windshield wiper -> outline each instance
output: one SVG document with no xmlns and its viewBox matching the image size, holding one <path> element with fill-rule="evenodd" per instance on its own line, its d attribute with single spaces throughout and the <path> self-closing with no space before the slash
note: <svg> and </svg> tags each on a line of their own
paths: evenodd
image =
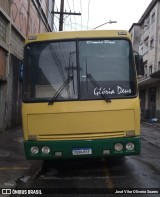
<svg viewBox="0 0 160 197">
<path fill-rule="evenodd" d="M 96 87 L 100 89 L 100 87 L 96 80 L 95 80 L 91 74 L 86 74 L 87 79 L 89 79 L 91 83 L 92 83 L 94 87 Z M 106 95 L 104 94 L 100 94 L 105 100 L 107 103 L 111 103 L 111 99 Z"/>
<path fill-rule="evenodd" d="M 95 80 L 91 74 L 88 74 L 88 69 L 87 58 L 86 60 L 86 79 L 88 79 L 89 79 L 89 80 L 93 85 L 95 88 L 99 88 L 100 90 L 100 87 L 96 80 Z M 103 97 L 107 103 L 111 103 L 111 99 L 106 95 L 102 94 L 100 94 L 102 98 Z M 87 91 L 88 89 L 88 81 L 86 80 L 87 84 Z"/>
<path fill-rule="evenodd" d="M 66 86 L 73 80 L 73 76 L 69 76 L 67 79 L 57 91 L 53 97 L 48 103 L 48 105 L 53 105 L 54 102 L 59 95 Z"/>
</svg>

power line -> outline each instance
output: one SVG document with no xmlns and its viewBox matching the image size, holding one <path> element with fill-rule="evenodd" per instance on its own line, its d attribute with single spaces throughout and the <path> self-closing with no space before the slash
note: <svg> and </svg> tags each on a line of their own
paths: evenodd
<svg viewBox="0 0 160 197">
<path fill-rule="evenodd" d="M 81 14 L 81 31 L 82 29 L 82 4 L 81 0 L 80 0 L 80 4 Z"/>
<path fill-rule="evenodd" d="M 55 0 L 54 1 L 56 8 L 57 12 L 58 10 L 58 8 Z"/>
<path fill-rule="evenodd" d="M 63 26 L 64 20 L 63 22 L 64 16 L 65 15 L 75 15 L 73 16 L 77 15 L 81 15 L 81 13 L 71 12 L 72 11 L 68 12 L 65 11 L 64 13 L 64 0 L 61 0 L 60 7 L 60 12 L 56 11 L 53 10 L 52 13 L 55 14 L 59 14 L 60 16 L 59 27 L 59 31 L 63 31 Z"/>
<path fill-rule="evenodd" d="M 88 0 L 88 15 L 87 26 L 88 29 L 89 20 L 90 15 L 89 17 L 90 12 L 89 14 L 90 8 L 89 10 L 90 6 L 90 0 Z"/>
<path fill-rule="evenodd" d="M 76 23 L 76 25 L 80 27 L 81 29 L 82 31 L 82 29 L 87 30 L 87 29 L 94 30 L 92 28 L 88 28 L 87 26 L 79 24 L 80 23 Z M 69 21 L 68 23 L 66 22 L 63 24 L 66 26 L 72 27 L 72 25 L 75 25 L 75 23 L 71 23 L 71 25 Z"/>
<path fill-rule="evenodd" d="M 72 0 L 73 4 L 73 11 L 75 12 L 74 0 Z M 74 16 L 75 24 L 76 24 L 76 19 L 74 14 Z M 75 25 L 75 29 L 76 29 L 76 25 Z"/>
<path fill-rule="evenodd" d="M 70 11 L 71 13 L 71 10 L 68 0 L 67 1 L 67 3 Z"/>
<path fill-rule="evenodd" d="M 69 3 L 68 0 L 67 1 L 67 3 L 70 11 L 71 13 L 71 8 Z M 71 29 L 72 31 L 72 26 L 71 15 L 70 16 Z"/>
</svg>

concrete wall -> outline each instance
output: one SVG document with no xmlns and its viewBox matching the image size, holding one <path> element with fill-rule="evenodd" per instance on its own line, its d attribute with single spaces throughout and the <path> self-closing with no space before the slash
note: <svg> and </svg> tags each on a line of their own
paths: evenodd
<svg viewBox="0 0 160 197">
<path fill-rule="evenodd" d="M 140 40 L 142 29 L 140 25 L 138 24 L 134 24 L 130 30 L 130 32 L 132 39 L 133 49 L 134 51 L 139 52 L 139 48 Z"/>
<path fill-rule="evenodd" d="M 39 1 L 40 4 L 37 4 L 37 1 L 33 1 L 29 0 L 28 1 L 20 0 L 12 0 L 11 3 L 11 16 L 12 20 L 16 26 L 19 31 L 25 36 L 29 34 L 35 34 L 44 32 L 48 31 L 47 28 L 49 25 L 50 27 L 52 26 L 51 22 L 51 18 L 49 21 L 48 19 L 51 14 L 48 7 L 50 7 L 50 11 L 51 10 L 53 3 L 51 3 L 52 1 L 47 0 Z M 45 18 L 41 18 L 40 15 L 41 14 L 42 12 L 45 16 L 47 20 L 45 22 Z M 41 13 L 40 12 L 41 9 Z"/>
<path fill-rule="evenodd" d="M 16 127 L 21 124 L 21 85 L 18 78 L 18 75 L 20 60 L 23 59 L 24 39 L 30 34 L 35 34 L 50 31 L 52 31 L 53 26 L 52 21 L 52 16 L 51 12 L 53 4 L 53 0 L 0 0 L 0 131 L 4 131 L 7 129 Z"/>
<path fill-rule="evenodd" d="M 139 78 L 139 84 L 141 103 L 141 115 L 142 119 L 147 119 L 158 118 L 159 122 L 160 120 L 160 78 L 152 79 L 151 79 L 150 75 L 155 72 L 159 70 L 160 70 L 160 1 L 158 0 L 153 0 L 148 7 L 144 13 L 142 13 L 142 16 L 138 22 L 132 25 L 131 32 L 133 32 L 134 30 L 132 41 L 133 45 L 134 46 L 132 47 L 137 49 L 137 45 L 139 45 L 139 52 L 143 57 L 143 61 L 145 65 L 145 74 Z M 135 43 L 136 38 L 141 38 L 136 42 Z M 138 24 L 140 28 L 138 30 L 137 25 Z"/>
</svg>

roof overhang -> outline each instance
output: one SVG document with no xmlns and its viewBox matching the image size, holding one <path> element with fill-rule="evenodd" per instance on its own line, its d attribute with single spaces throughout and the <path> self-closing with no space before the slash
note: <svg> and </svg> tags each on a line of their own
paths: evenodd
<svg viewBox="0 0 160 197">
<path fill-rule="evenodd" d="M 138 86 L 140 87 L 144 87 L 142 86 L 148 85 L 154 83 L 158 81 L 160 81 L 160 78 L 156 78 L 146 77 L 148 78 L 140 79 L 138 82 Z"/>
<path fill-rule="evenodd" d="M 151 74 L 150 77 L 153 78 L 160 78 L 160 70 L 158 70 L 158 71 Z"/>
</svg>

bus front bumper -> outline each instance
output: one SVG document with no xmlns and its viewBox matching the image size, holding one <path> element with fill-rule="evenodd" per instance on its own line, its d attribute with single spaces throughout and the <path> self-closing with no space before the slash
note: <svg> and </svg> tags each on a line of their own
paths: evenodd
<svg viewBox="0 0 160 197">
<path fill-rule="evenodd" d="M 140 153 L 140 137 L 138 136 L 136 137 L 131 137 L 117 138 L 107 139 L 85 140 L 74 140 L 52 141 L 35 141 L 27 140 L 29 141 L 24 141 L 24 145 L 25 153 L 27 159 L 39 159 L 44 160 L 51 159 L 49 160 L 56 159 L 78 158 L 90 158 L 103 157 L 116 156 L 120 156 L 139 155 Z"/>
</svg>

